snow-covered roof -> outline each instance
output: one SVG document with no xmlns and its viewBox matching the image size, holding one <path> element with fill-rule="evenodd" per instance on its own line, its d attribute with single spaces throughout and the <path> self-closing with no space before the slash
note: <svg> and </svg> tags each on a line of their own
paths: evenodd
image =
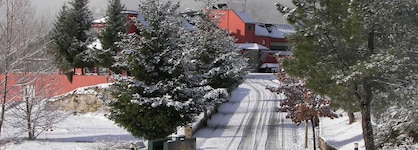
<svg viewBox="0 0 418 150">
<path fill-rule="evenodd" d="M 124 10 L 122 11 L 121 12 L 121 13 L 128 14 L 140 14 L 140 11 L 136 10 Z"/>
<path fill-rule="evenodd" d="M 274 38 L 284 38 L 284 36 L 283 32 L 282 32 L 276 28 L 272 28 L 270 34 L 271 37 Z"/>
<path fill-rule="evenodd" d="M 266 47 L 256 43 L 238 43 L 236 44 L 239 49 L 243 49 L 256 50 L 266 50 L 270 49 Z"/>
<path fill-rule="evenodd" d="M 183 19 L 183 24 L 184 28 L 188 31 L 195 31 L 196 30 L 195 26 L 194 26 L 191 24 L 185 19 Z"/>
<path fill-rule="evenodd" d="M 146 26 L 149 24 L 145 21 L 145 20 L 143 16 L 139 11 L 131 10 L 125 10 L 120 12 L 123 14 L 135 14 L 139 17 L 137 17 L 138 21 L 140 21 L 140 23 Z M 102 17 L 104 18 L 97 19 L 92 21 L 93 24 L 103 24 L 107 22 L 108 17 Z"/>
<path fill-rule="evenodd" d="M 250 18 L 247 13 L 243 12 L 235 12 L 241 20 L 245 23 L 251 23 L 253 24 L 258 23 L 252 19 L 251 20 L 251 16 Z"/>
<path fill-rule="evenodd" d="M 130 10 L 125 10 L 120 13 L 127 14 L 136 14 L 138 16 L 137 18 L 140 23 L 145 26 L 148 26 L 148 22 L 145 19 L 140 11 Z M 194 26 L 191 24 L 185 19 L 183 19 L 183 24 L 186 30 L 190 31 L 194 31 L 196 30 Z M 107 18 L 109 17 L 102 17 L 104 18 L 97 19 L 92 22 L 94 24 L 103 24 L 107 22 Z"/>
<path fill-rule="evenodd" d="M 262 66 L 261 64 L 259 68 L 278 68 L 278 66 L 279 68 L 278 63 L 263 63 Z"/>
<path fill-rule="evenodd" d="M 258 36 L 265 36 L 270 37 L 270 33 L 268 32 L 267 28 L 263 27 L 259 25 L 255 25 L 255 35 Z"/>
<path fill-rule="evenodd" d="M 265 36 L 273 38 L 284 38 L 285 35 L 290 34 L 295 32 L 294 27 L 288 24 L 271 24 L 257 23 L 256 27 L 255 28 L 255 35 L 258 36 Z"/>
<path fill-rule="evenodd" d="M 282 56 L 288 56 L 292 55 L 292 52 L 290 51 L 278 51 L 280 52 L 276 53 L 277 55 Z"/>
<path fill-rule="evenodd" d="M 285 35 L 289 34 L 294 33 L 296 32 L 293 26 L 288 24 L 275 24 L 276 29 L 283 33 L 283 35 Z"/>
<path fill-rule="evenodd" d="M 284 51 L 270 50 L 265 50 L 267 51 L 262 51 L 262 53 L 275 54 L 273 55 L 284 56 L 288 56 L 292 55 L 292 52 L 290 51 Z"/>
<path fill-rule="evenodd" d="M 142 14 L 142 12 L 141 14 L 138 10 L 137 13 L 138 11 L 137 16 L 137 18 L 140 23 L 145 26 L 148 26 L 150 24 L 146 21 L 145 20 L 145 19 Z"/>
<path fill-rule="evenodd" d="M 108 18 L 109 17 L 102 17 L 104 18 L 97 19 L 92 21 L 93 24 L 99 24 L 106 23 Z"/>
</svg>

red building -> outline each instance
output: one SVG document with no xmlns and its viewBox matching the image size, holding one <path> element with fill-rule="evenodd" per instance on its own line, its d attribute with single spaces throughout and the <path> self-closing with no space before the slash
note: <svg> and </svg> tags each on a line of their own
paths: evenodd
<svg viewBox="0 0 418 150">
<path fill-rule="evenodd" d="M 244 12 L 238 12 L 234 10 L 227 9 L 223 10 L 218 9 L 212 11 L 212 17 L 218 21 L 219 28 L 229 31 L 231 35 L 237 39 L 237 45 L 250 60 L 249 63 L 254 69 L 254 71 L 268 72 L 270 71 L 274 72 L 278 67 L 276 57 L 278 55 L 290 55 L 289 46 L 287 41 L 284 37 L 284 35 L 294 32 L 293 28 L 289 25 L 279 24 L 267 24 L 259 23 L 253 20 Z M 35 91 L 44 90 L 51 91 L 44 95 L 50 97 L 63 94 L 84 86 L 89 86 L 111 82 L 107 69 L 94 67 L 96 68 L 76 68 L 72 77 L 72 82 L 69 82 L 66 75 L 58 73 L 36 75 L 40 77 L 33 81 L 32 85 L 37 85 L 32 87 Z M 21 100 L 22 91 L 27 87 L 23 86 L 19 83 L 24 79 L 35 75 L 19 73 L 10 73 L 7 84 L 8 84 L 8 101 L 17 101 Z M 127 33 L 134 33 L 138 31 L 132 20 L 133 18 L 137 18 L 141 23 L 147 24 L 139 11 L 132 11 L 128 10 L 121 12 L 126 14 L 127 20 L 130 24 Z M 105 26 L 106 21 L 106 17 L 92 21 L 92 28 L 98 32 L 102 28 Z M 102 48 L 99 40 L 89 46 L 97 48 Z M 0 77 L 0 81 L 4 81 L 4 73 Z M 0 91 L 5 91 L 4 86 L 0 86 Z M 185 21 L 185 26 L 192 26 Z M 4 96 L 2 92 L 0 96 Z"/>
<path fill-rule="evenodd" d="M 242 44 L 247 43 L 257 44 L 265 47 L 269 49 L 246 49 L 243 47 L 241 48 L 250 51 L 257 51 L 256 53 L 252 52 L 253 55 L 259 55 L 257 56 L 250 56 L 253 57 L 257 57 L 259 61 L 258 66 L 253 68 L 255 71 L 264 72 L 274 72 L 274 70 L 278 68 L 276 56 L 286 55 L 290 55 L 290 47 L 288 42 L 285 38 L 285 35 L 294 32 L 294 30 L 292 26 L 285 24 L 271 24 L 259 23 L 250 18 L 245 12 L 238 12 L 234 10 L 230 9 L 216 9 L 212 11 L 212 16 L 218 23 L 219 28 L 229 31 L 231 36 L 234 36 L 237 40 L 237 44 Z"/>
<path fill-rule="evenodd" d="M 126 16 L 126 18 L 129 25 L 128 26 L 127 33 L 135 33 L 138 31 L 135 25 L 134 24 L 133 20 L 134 18 L 138 19 L 141 23 L 145 23 L 145 21 L 143 17 L 142 16 L 139 11 L 129 10 L 125 10 L 120 13 L 127 15 Z M 97 34 L 100 30 L 100 29 L 104 28 L 106 24 L 107 18 L 108 17 L 104 17 L 104 18 L 97 19 L 93 21 L 91 26 L 96 32 Z"/>
<path fill-rule="evenodd" d="M 211 11 L 211 17 L 217 22 L 219 28 L 229 31 L 231 36 L 234 36 L 237 40 L 236 42 L 241 49 L 247 52 L 252 51 L 249 54 L 251 58 L 257 58 L 252 60 L 248 63 L 253 67 L 254 72 L 273 72 L 278 69 L 278 66 L 276 57 L 283 55 L 290 55 L 290 46 L 284 36 L 287 34 L 295 32 L 294 31 L 293 27 L 287 24 L 272 24 L 258 23 L 251 18 L 244 12 L 240 12 L 230 9 L 215 9 Z M 146 24 L 146 22 L 139 11 L 126 10 L 126 11 L 121 12 L 127 14 L 127 19 L 130 23 L 129 28 L 127 33 L 132 33 L 137 32 L 136 26 L 132 23 L 132 18 L 137 18 L 142 24 Z M 98 29 L 104 27 L 107 18 L 103 18 L 94 21 L 91 27 Z M 260 49 L 256 49 L 252 46 L 248 48 L 244 46 L 250 46 L 241 44 L 254 44 L 259 45 Z M 192 26 L 186 22 L 185 22 L 185 27 Z"/>
</svg>

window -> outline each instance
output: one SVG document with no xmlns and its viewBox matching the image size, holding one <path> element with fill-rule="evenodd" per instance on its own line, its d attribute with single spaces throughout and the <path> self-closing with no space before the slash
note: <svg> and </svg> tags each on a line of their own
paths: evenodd
<svg viewBox="0 0 418 150">
<path fill-rule="evenodd" d="M 251 25 L 247 25 L 246 28 L 246 30 L 253 30 L 253 26 Z"/>
</svg>

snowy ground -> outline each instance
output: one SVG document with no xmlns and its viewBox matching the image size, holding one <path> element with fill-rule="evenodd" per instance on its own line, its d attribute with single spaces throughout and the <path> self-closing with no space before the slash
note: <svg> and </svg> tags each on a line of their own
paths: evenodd
<svg viewBox="0 0 418 150">
<path fill-rule="evenodd" d="M 265 85 L 277 85 L 274 74 L 250 74 L 245 82 L 236 90 L 232 93 L 230 101 L 220 106 L 217 114 L 213 115 L 206 128 L 201 129 L 193 136 L 197 138 L 197 149 L 202 150 L 229 149 L 233 150 L 238 149 L 303 149 L 304 135 L 304 125 L 297 126 L 290 121 L 284 118 L 285 114 L 274 112 L 274 108 L 278 107 L 281 96 L 270 92 L 265 89 Z M 100 149 L 118 149 L 129 148 L 129 143 L 135 143 L 142 146 L 144 140 L 135 138 L 123 129 L 117 126 L 111 121 L 106 118 L 103 113 L 90 113 L 81 115 L 70 115 L 60 123 L 54 126 L 53 131 L 49 131 L 39 136 L 39 140 L 10 143 L 1 146 L 0 149 L 13 150 L 77 150 Z M 320 129 L 320 134 L 334 146 L 338 149 L 343 149 L 351 150 L 357 141 L 360 145 L 361 150 L 363 146 L 360 124 L 357 122 L 351 125 L 347 126 L 347 116 L 342 116 L 344 117 L 331 120 L 325 118 L 321 119 Z M 309 142 L 308 148 L 312 150 L 312 142 Z M 313 136 L 309 135 L 310 140 Z"/>
<path fill-rule="evenodd" d="M 364 146 L 364 142 L 362 134 L 361 122 L 360 113 L 355 113 L 355 117 L 357 118 L 355 122 L 349 125 L 348 124 L 348 117 L 346 113 L 341 111 L 337 111 L 337 113 L 341 114 L 343 116 L 335 119 L 323 118 L 320 119 L 320 134 L 327 142 L 329 144 L 339 150 L 350 150 L 354 149 L 354 144 L 358 142 L 358 145 L 359 149 L 365 149 Z"/>
<path fill-rule="evenodd" d="M 135 143 L 143 141 L 132 136 L 125 130 L 119 127 L 109 120 L 101 113 L 87 113 L 89 114 L 77 115 L 69 115 L 65 120 L 53 126 L 52 131 L 47 131 L 40 135 L 36 141 L 26 141 L 15 143 L 10 143 L 2 146 L 1 149 L 14 150 L 71 150 L 102 149 L 110 146 L 112 149 L 125 148 L 129 148 L 129 143 Z"/>
</svg>

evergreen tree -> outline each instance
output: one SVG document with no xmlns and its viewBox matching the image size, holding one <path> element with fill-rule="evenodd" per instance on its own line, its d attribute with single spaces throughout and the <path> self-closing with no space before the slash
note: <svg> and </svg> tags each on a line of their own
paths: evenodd
<svg viewBox="0 0 418 150">
<path fill-rule="evenodd" d="M 214 80 L 218 83 L 232 79 L 229 83 L 235 86 L 242 81 L 245 74 L 245 62 L 239 55 L 231 37 L 221 30 L 216 29 L 213 23 L 208 20 L 201 20 L 200 24 L 196 23 L 196 30 L 190 31 L 184 25 L 185 20 L 176 11 L 179 5 L 172 5 L 171 2 L 159 3 L 155 0 L 149 0 L 140 5 L 140 12 L 145 21 L 141 22 L 137 20 L 136 24 L 140 35 L 131 34 L 126 35 L 119 44 L 122 49 L 115 58 L 116 62 L 113 66 L 125 68 L 130 76 L 117 78 L 114 95 L 119 100 L 109 103 L 112 109 L 109 118 L 130 131 L 133 135 L 150 139 L 164 138 L 174 132 L 178 126 L 185 125 L 192 122 L 195 116 L 210 107 L 225 101 L 228 95 L 226 88 L 232 88 L 232 85 L 221 84 L 217 85 Z M 139 114 L 134 116 L 131 114 Z"/>
<path fill-rule="evenodd" d="M 69 14 L 67 5 L 63 5 L 58 15 L 57 21 L 54 25 L 52 41 L 53 43 L 51 47 L 50 52 L 54 57 L 56 65 L 58 65 L 59 68 L 63 70 L 67 70 L 71 68 L 72 67 L 73 57 L 71 57 L 69 48 L 73 47 L 72 44 L 72 37 L 66 32 L 68 29 L 68 23 L 72 23 L 67 19 Z"/>
<path fill-rule="evenodd" d="M 87 47 L 91 42 L 91 35 L 90 30 L 92 19 L 92 15 L 87 6 L 89 0 L 73 0 L 68 3 L 70 7 L 64 4 L 58 15 L 56 22 L 54 24 L 52 40 L 52 44 L 51 53 L 55 55 L 56 62 L 60 69 L 66 71 L 71 68 L 78 68 L 91 67 L 94 65 L 86 59 L 86 55 Z"/>
<path fill-rule="evenodd" d="M 354 101 L 343 101 L 354 99 L 357 108 L 361 110 L 363 134 L 366 150 L 375 149 L 373 130 L 371 122 L 371 114 L 372 100 L 376 100 L 381 95 L 396 95 L 405 99 L 412 94 L 406 87 L 417 85 L 412 81 L 417 80 L 417 68 L 413 64 L 417 64 L 416 59 L 408 56 L 416 56 L 416 45 L 412 42 L 416 37 L 416 24 L 410 19 L 416 13 L 416 2 L 399 0 L 367 1 L 348 0 L 344 1 L 330 1 L 314 0 L 312 1 L 293 1 L 296 7 L 292 10 L 279 4 L 279 10 L 287 15 L 287 20 L 295 26 L 297 32 L 288 37 L 294 48 L 294 58 L 285 63 L 284 67 L 288 73 L 306 79 L 308 87 L 321 94 L 327 95 L 340 102 L 348 104 Z M 399 17 L 401 13 L 410 17 L 404 18 Z"/>
<path fill-rule="evenodd" d="M 193 66 L 190 55 L 189 50 L 184 41 L 186 31 L 183 27 L 182 20 L 176 13 L 179 4 L 174 5 L 170 2 L 164 3 L 159 3 L 155 0 L 145 1 L 140 6 L 141 15 L 145 18 L 145 22 L 137 22 L 136 24 L 140 35 L 131 34 L 125 36 L 120 43 L 122 50 L 115 58 L 116 62 L 114 66 L 127 69 L 129 73 L 128 77 L 117 78 L 115 96 L 118 100 L 109 104 L 112 109 L 109 118 L 125 128 L 135 136 L 140 137 L 144 137 L 151 140 L 156 139 L 163 138 L 175 132 L 177 127 L 192 122 L 194 115 L 200 112 L 196 105 L 206 92 L 205 87 L 198 86 L 198 80 L 190 76 L 190 71 Z"/>
<path fill-rule="evenodd" d="M 126 23 L 128 18 L 127 19 L 127 15 L 122 13 L 122 10 L 123 12 L 125 6 L 121 4 L 120 0 L 109 0 L 109 5 L 107 6 L 106 17 L 106 24 L 102 31 L 100 33 L 99 38 L 102 44 L 102 47 L 104 51 L 100 56 L 98 56 L 99 60 L 98 65 L 109 68 L 111 68 L 111 66 L 114 62 L 113 56 L 116 56 L 117 52 L 121 49 L 117 46 L 116 42 L 120 42 L 122 38 L 122 36 L 118 35 L 122 33 L 122 34 L 126 33 L 127 29 Z"/>
<path fill-rule="evenodd" d="M 235 41 L 233 37 L 229 36 L 227 32 L 217 27 L 215 22 L 216 21 L 210 18 L 210 11 L 205 12 L 188 12 L 183 14 L 184 18 L 194 25 L 194 31 L 186 33 L 187 39 L 187 44 L 192 47 L 191 52 L 194 67 L 191 74 L 195 75 L 201 82 L 199 84 L 202 86 L 207 86 L 212 88 L 211 91 L 204 98 L 202 106 L 209 107 L 207 108 L 213 107 L 227 100 L 227 97 L 223 97 L 223 93 L 230 92 L 238 86 L 244 79 L 244 77 L 247 73 L 247 64 L 244 58 L 239 55 L 238 50 L 234 42 Z"/>
<path fill-rule="evenodd" d="M 192 44 L 194 57 L 199 61 L 196 62 L 197 70 L 202 73 L 204 79 L 203 82 L 208 85 L 214 88 L 226 88 L 230 92 L 243 81 L 247 71 L 247 65 L 245 58 L 241 57 L 235 44 L 235 40 L 233 37 L 229 36 L 227 31 L 218 28 L 215 19 L 209 17 L 215 15 L 214 12 L 208 11 L 206 12 L 198 13 L 189 18 L 190 22 L 195 25 L 196 31 L 190 33 L 189 43 Z"/>
</svg>

